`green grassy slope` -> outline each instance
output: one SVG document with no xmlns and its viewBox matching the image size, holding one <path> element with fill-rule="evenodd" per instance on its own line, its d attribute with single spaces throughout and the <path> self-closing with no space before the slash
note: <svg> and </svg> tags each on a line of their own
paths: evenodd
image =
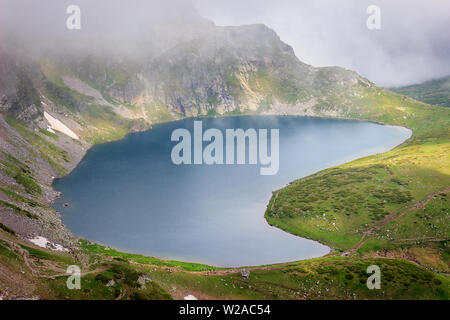
<svg viewBox="0 0 450 320">
<path fill-rule="evenodd" d="M 436 105 L 450 107 L 450 76 L 439 79 L 433 80 L 418 84 L 402 87 L 391 89 L 395 92 L 406 95 L 413 98 L 426 103 Z"/>
<path fill-rule="evenodd" d="M 414 131 L 412 137 L 400 146 L 388 152 L 364 158 L 319 172 L 311 176 L 292 182 L 289 186 L 274 192 L 265 215 L 269 223 L 297 235 L 314 239 L 343 251 L 356 250 L 362 253 L 374 250 L 409 247 L 411 244 L 435 248 L 434 243 L 440 242 L 445 249 L 440 251 L 441 259 L 448 253 L 446 244 L 450 236 L 449 222 L 450 152 L 450 110 L 442 107 L 435 107 L 404 98 L 381 88 L 378 92 L 367 92 L 353 100 L 353 104 L 365 107 L 359 109 L 359 114 L 352 112 L 348 115 L 352 118 L 370 120 L 409 127 Z M 446 258 L 439 266 L 448 271 L 450 261 Z M 429 196 L 434 194 L 430 202 L 426 202 Z"/>
</svg>

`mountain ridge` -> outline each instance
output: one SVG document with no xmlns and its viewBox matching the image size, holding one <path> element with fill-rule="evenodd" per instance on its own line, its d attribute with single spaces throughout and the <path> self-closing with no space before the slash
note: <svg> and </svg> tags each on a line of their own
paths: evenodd
<svg viewBox="0 0 450 320">
<path fill-rule="evenodd" d="M 402 94 L 423 102 L 435 105 L 450 107 L 450 76 L 446 76 L 438 79 L 431 80 L 417 84 L 401 87 L 392 88 L 391 90 L 397 93 Z"/>
</svg>

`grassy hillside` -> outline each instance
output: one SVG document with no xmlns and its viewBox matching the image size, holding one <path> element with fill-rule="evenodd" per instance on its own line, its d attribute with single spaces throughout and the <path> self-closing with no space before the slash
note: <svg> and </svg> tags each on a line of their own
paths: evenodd
<svg viewBox="0 0 450 320">
<path fill-rule="evenodd" d="M 269 223 L 297 235 L 317 240 L 341 251 L 357 252 L 364 255 L 376 251 L 404 249 L 415 259 L 433 268 L 448 272 L 450 268 L 448 241 L 450 237 L 449 197 L 450 189 L 450 110 L 442 107 L 434 107 L 408 99 L 404 99 L 386 90 L 379 90 L 378 93 L 368 93 L 353 101 L 364 106 L 360 115 L 351 115 L 356 118 L 379 121 L 411 128 L 413 132 L 411 139 L 391 151 L 353 161 L 292 182 L 289 186 L 274 192 L 265 215 Z M 437 257 L 429 259 L 433 255 Z"/>
<path fill-rule="evenodd" d="M 450 107 L 450 76 L 438 79 L 429 81 L 419 84 L 412 85 L 403 87 L 393 88 L 392 90 L 397 93 L 406 95 L 413 98 L 426 103 L 436 105 Z"/>
</svg>

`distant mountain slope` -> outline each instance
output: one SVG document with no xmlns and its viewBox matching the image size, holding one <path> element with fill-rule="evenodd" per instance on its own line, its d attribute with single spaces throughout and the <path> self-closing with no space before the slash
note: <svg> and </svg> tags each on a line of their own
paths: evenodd
<svg viewBox="0 0 450 320">
<path fill-rule="evenodd" d="M 449 299 L 449 279 L 399 259 L 411 260 L 433 270 L 450 272 L 449 226 L 450 146 L 449 130 L 450 109 L 425 104 L 376 86 L 356 73 L 339 67 L 316 68 L 303 63 L 295 56 L 291 47 L 281 41 L 274 31 L 263 25 L 219 27 L 197 16 L 188 7 L 184 19 L 165 19 L 154 28 L 145 23 L 153 20 L 143 13 L 135 31 L 122 34 L 120 22 L 103 33 L 101 24 L 93 32 L 72 37 L 28 34 L 36 41 L 28 43 L 14 34 L 2 38 L 0 49 L 0 298 L 166 298 L 159 284 L 175 298 L 192 292 L 206 298 L 341 298 L 345 299 L 366 298 L 434 298 Z M 279 270 L 253 270 L 244 294 L 242 281 L 232 274 L 225 277 L 239 282 L 226 284 L 221 274 L 182 274 L 178 267 L 203 272 L 207 266 L 132 256 L 92 245 L 81 245 L 65 226 L 50 204 L 58 195 L 51 185 L 54 178 L 69 173 L 92 145 L 121 138 L 130 132 L 148 129 L 152 124 L 194 116 L 212 115 L 269 114 L 316 116 L 367 120 L 408 127 L 414 131 L 412 138 L 394 150 L 323 171 L 293 183 L 274 194 L 266 214 L 268 222 L 294 234 L 314 239 L 333 246 L 336 254 L 352 255 L 348 258 L 329 257 L 287 265 Z M 76 263 L 99 275 L 87 274 L 84 278 L 87 290 L 68 290 L 59 270 L 66 276 L 65 267 Z M 386 280 L 382 290 L 368 291 L 365 287 L 366 267 L 371 264 L 380 265 Z M 38 236 L 70 249 L 69 253 L 42 252 L 28 241 Z M 138 290 L 136 262 L 156 280 L 146 291 Z M 58 130 L 56 123 L 72 132 L 80 139 L 73 139 Z M 139 6 L 132 13 L 121 18 L 123 23 L 131 22 Z M 90 12 L 92 21 L 110 21 L 102 16 Z M 112 279 L 125 290 L 106 286 Z M 153 268 L 155 264 L 165 267 L 158 271 Z"/>
<path fill-rule="evenodd" d="M 406 95 L 420 101 L 430 104 L 442 106 L 450 107 L 450 76 L 446 77 L 429 81 L 419 84 L 396 88 L 390 89 L 397 93 Z"/>
</svg>

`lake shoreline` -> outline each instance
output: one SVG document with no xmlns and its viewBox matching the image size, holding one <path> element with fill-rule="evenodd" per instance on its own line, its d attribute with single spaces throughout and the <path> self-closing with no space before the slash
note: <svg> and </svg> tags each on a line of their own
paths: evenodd
<svg viewBox="0 0 450 320">
<path fill-rule="evenodd" d="M 232 117 L 243 117 L 266 116 L 287 117 L 320 119 L 341 120 L 345 120 L 353 122 L 360 122 L 371 123 L 384 126 L 397 127 L 402 130 L 409 130 L 410 134 L 408 138 L 404 139 L 401 143 L 397 144 L 391 149 L 382 151 L 383 153 L 396 148 L 410 139 L 412 135 L 412 131 L 408 128 L 374 121 L 369 121 L 358 119 L 344 118 L 336 117 L 338 118 L 328 117 L 307 116 L 295 115 L 287 115 L 259 114 L 257 115 L 247 114 L 241 115 L 229 115 L 225 117 L 217 116 L 193 117 L 185 118 L 177 120 L 154 124 L 149 130 L 128 133 L 122 138 L 111 142 L 119 141 L 124 139 L 130 135 L 135 134 L 142 133 L 153 130 L 153 126 L 165 123 L 174 123 L 180 121 L 192 119 L 197 119 L 212 118 L 216 119 Z M 302 236 L 301 238 L 313 241 L 325 246 L 329 249 L 325 255 L 321 255 L 313 258 L 325 257 L 331 254 L 335 249 L 328 245 L 326 245 L 312 238 Z M 320 169 L 309 174 L 304 177 L 297 177 L 292 181 L 294 181 L 300 178 L 304 178 L 315 173 L 332 167 L 341 165 L 360 158 L 358 157 L 339 163 L 332 165 L 332 166 Z M 86 156 L 86 155 L 92 148 L 92 147 L 104 144 L 104 142 L 90 146 L 86 151 L 84 155 L 81 159 L 68 174 L 72 172 Z M 266 222 L 269 226 L 293 235 L 298 238 L 299 236 L 273 225 L 268 222 L 266 217 L 264 217 Z M 306 258 L 291 260 L 294 261 L 298 261 L 311 259 L 311 256 Z M 54 182 L 61 178 L 55 178 L 52 183 L 52 189 L 54 186 Z M 164 261 L 168 261 L 173 259 L 157 258 Z M 269 265 L 276 264 L 285 263 L 287 262 L 274 262 Z M 178 261 L 187 262 L 190 260 L 184 260 L 181 259 Z M 114 248 L 114 246 L 110 246 L 106 244 L 109 248 Z M 131 252 L 134 250 L 124 250 L 127 252 Z M 369 154 L 371 155 L 378 154 L 377 152 Z M 74 234 L 77 238 L 81 239 L 84 237 L 79 237 Z M 370 156 L 368 154 L 362 157 Z M 268 197 L 270 202 L 270 194 Z M 124 251 L 122 248 L 118 250 Z M 57 199 L 51 202 L 54 203 Z M 292 182 L 291 180 L 287 185 Z M 102 243 L 97 241 L 96 243 Z M 155 256 L 151 255 L 149 256 L 153 257 Z"/>
</svg>

